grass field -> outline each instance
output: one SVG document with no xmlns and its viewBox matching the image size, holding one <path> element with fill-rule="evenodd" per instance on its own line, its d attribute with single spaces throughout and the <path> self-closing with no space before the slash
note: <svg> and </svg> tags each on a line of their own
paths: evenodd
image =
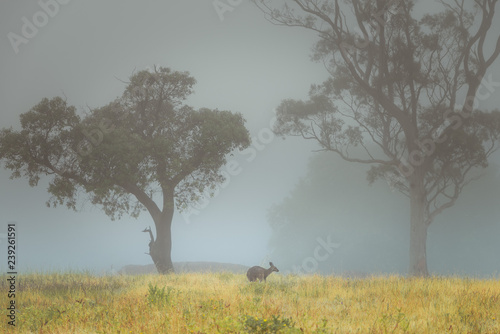
<svg viewBox="0 0 500 334">
<path fill-rule="evenodd" d="M 126 276 L 109 276 L 99 277 L 84 273 L 49 273 L 18 275 L 15 300 L 17 306 L 15 331 L 8 323 L 7 313 L 9 282 L 4 274 L 0 285 L 2 292 L 0 297 L 3 313 L 0 332 L 37 333 L 282 333 L 500 333 L 500 281 L 451 278 L 410 279 L 396 276 L 360 279 L 314 276 L 306 277 L 271 275 L 266 283 L 249 283 L 245 276 L 229 273 Z"/>
</svg>

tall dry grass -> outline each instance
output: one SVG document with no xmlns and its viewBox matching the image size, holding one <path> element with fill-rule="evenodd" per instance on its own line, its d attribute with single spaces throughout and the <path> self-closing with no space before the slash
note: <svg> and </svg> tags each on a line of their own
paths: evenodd
<svg viewBox="0 0 500 334">
<path fill-rule="evenodd" d="M 283 333 L 500 333 L 500 282 L 496 280 L 480 280 L 464 278 L 442 278 L 410 279 L 396 276 L 361 279 L 315 276 L 304 277 L 271 275 L 266 283 L 249 283 L 245 276 L 228 273 L 205 274 L 197 273 L 168 275 L 120 276 L 97 277 L 87 273 L 37 273 L 18 276 L 16 333 Z M 6 314 L 7 292 L 8 288 L 5 275 L 0 284 L 0 302 Z M 0 333 L 12 331 L 4 315 L 0 324 Z"/>
</svg>

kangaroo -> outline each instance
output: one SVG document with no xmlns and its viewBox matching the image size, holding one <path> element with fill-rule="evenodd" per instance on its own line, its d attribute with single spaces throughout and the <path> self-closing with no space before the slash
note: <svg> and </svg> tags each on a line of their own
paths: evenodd
<svg viewBox="0 0 500 334">
<path fill-rule="evenodd" d="M 272 262 L 269 262 L 270 266 L 270 268 L 269 269 L 265 269 L 259 266 L 254 266 L 250 268 L 247 272 L 247 277 L 251 283 L 252 282 L 257 281 L 258 278 L 261 283 L 263 279 L 265 281 L 267 280 L 266 279 L 273 271 L 278 272 L 279 272 L 278 268 L 275 267 Z"/>
</svg>

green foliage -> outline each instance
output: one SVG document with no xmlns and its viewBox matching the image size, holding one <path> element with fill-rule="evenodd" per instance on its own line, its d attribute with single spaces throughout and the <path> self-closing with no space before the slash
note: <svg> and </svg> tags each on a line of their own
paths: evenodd
<svg viewBox="0 0 500 334">
<path fill-rule="evenodd" d="M 174 200 L 181 210 L 191 202 L 197 200 L 205 189 L 213 189 L 217 183 L 225 180 L 219 169 L 226 163 L 226 157 L 232 150 L 245 148 L 250 144 L 249 133 L 245 127 L 242 115 L 221 110 L 204 108 L 196 110 L 182 102 L 193 92 L 195 80 L 188 72 L 179 72 L 161 67 L 150 71 L 141 71 L 131 76 L 130 81 L 121 97 L 102 107 L 94 109 L 82 118 L 76 114 L 76 109 L 61 98 L 44 99 L 29 111 L 21 115 L 21 131 L 6 129 L 0 130 L 0 158 L 11 171 L 13 178 L 26 177 L 31 186 L 36 186 L 41 177 L 47 176 L 51 177 L 48 190 L 52 196 L 46 204 L 50 206 L 65 205 L 75 210 L 79 194 L 86 193 L 93 205 L 101 206 L 107 215 L 114 219 L 126 214 L 136 217 L 145 209 L 154 215 L 161 210 L 152 199 L 159 191 L 163 196 L 166 210 L 173 210 Z"/>
<path fill-rule="evenodd" d="M 66 101 L 59 97 L 50 100 L 45 98 L 27 112 L 20 116 L 22 131 L 15 131 L 11 128 L 0 130 L 0 159 L 5 163 L 5 167 L 13 171 L 11 178 L 26 177 L 31 187 L 37 185 L 41 175 L 52 173 L 55 169 L 61 171 L 75 159 L 74 155 L 68 156 L 65 163 L 57 160 L 72 144 L 73 129 L 80 121 L 75 108 L 67 105 Z"/>
<path fill-rule="evenodd" d="M 200 303 L 199 308 L 204 311 L 219 311 L 224 309 L 225 305 L 224 306 L 224 301 L 221 299 L 208 299 L 210 300 L 203 301 Z"/>
<path fill-rule="evenodd" d="M 66 310 L 62 310 L 56 306 L 48 306 L 50 307 L 33 310 L 29 310 L 33 317 L 34 318 L 28 319 L 27 326 L 30 330 L 34 332 L 39 330 L 41 331 L 44 327 L 49 326 L 57 326 L 62 320 L 63 315 L 66 313 Z"/>
<path fill-rule="evenodd" d="M 157 285 L 153 285 L 149 282 L 148 289 L 147 300 L 150 305 L 162 306 L 169 305 L 172 301 L 174 295 L 179 293 L 175 288 L 168 286 L 169 287 L 158 288 Z"/>
<path fill-rule="evenodd" d="M 244 286 L 239 288 L 241 293 L 244 293 L 256 295 L 262 295 L 266 292 L 267 286 L 267 284 L 259 284 L 259 282 L 255 282 L 253 283 L 249 283 Z"/>
<path fill-rule="evenodd" d="M 235 274 L 231 272 L 226 271 L 224 272 L 218 273 L 218 278 L 223 282 L 227 282 L 233 280 L 235 276 Z"/>
<path fill-rule="evenodd" d="M 383 313 L 379 321 L 383 327 L 384 333 L 394 333 L 398 329 L 407 332 L 410 326 L 410 322 L 405 313 L 401 312 L 401 308 L 398 308 L 396 313 L 392 314 L 393 313 Z"/>
<path fill-rule="evenodd" d="M 253 316 L 245 315 L 243 318 L 245 329 L 249 333 L 302 333 L 299 329 L 294 328 L 294 323 L 291 318 L 282 318 L 281 320 L 279 316 L 272 315 L 270 319 L 264 318 L 260 318 Z"/>
</svg>

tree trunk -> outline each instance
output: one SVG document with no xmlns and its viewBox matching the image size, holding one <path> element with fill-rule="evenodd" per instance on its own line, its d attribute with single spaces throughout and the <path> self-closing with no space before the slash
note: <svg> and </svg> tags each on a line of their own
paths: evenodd
<svg viewBox="0 0 500 334">
<path fill-rule="evenodd" d="M 156 240 L 150 244 L 150 254 L 153 261 L 157 269 L 158 273 L 162 274 L 173 273 L 174 269 L 171 257 L 172 240 L 171 235 L 171 220 L 167 221 L 163 220 L 158 223 L 155 222 L 156 230 Z"/>
<path fill-rule="evenodd" d="M 409 272 L 410 276 L 416 276 L 425 277 L 429 276 L 427 265 L 426 256 L 427 226 L 425 211 L 426 200 L 423 176 L 416 169 L 410 180 L 410 211 L 411 215 L 410 220 L 410 246 L 409 253 L 410 265 Z"/>
<path fill-rule="evenodd" d="M 163 212 L 157 217 L 153 217 L 156 229 L 156 240 L 152 240 L 150 244 L 150 254 L 159 274 L 164 274 L 173 273 L 174 269 L 171 257 L 172 241 L 171 230 L 174 208 L 174 202 L 173 193 L 168 193 L 164 192 L 164 203 Z"/>
</svg>

